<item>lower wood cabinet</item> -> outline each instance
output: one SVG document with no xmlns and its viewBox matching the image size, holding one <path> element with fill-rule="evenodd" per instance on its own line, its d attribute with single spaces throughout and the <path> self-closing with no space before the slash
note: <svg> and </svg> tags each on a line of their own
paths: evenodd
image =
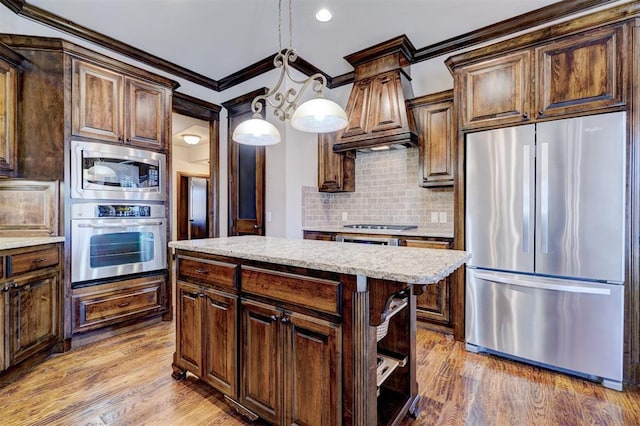
<svg viewBox="0 0 640 426">
<path fill-rule="evenodd" d="M 237 366 L 236 362 L 237 354 L 237 296 L 204 286 L 178 281 L 177 286 L 177 325 L 176 351 L 174 365 L 179 368 L 173 376 L 177 378 L 187 370 L 231 398 L 237 398 Z"/>
<path fill-rule="evenodd" d="M 45 244 L 37 246 L 5 250 L 0 253 L 0 328 L 0 373 L 0 385 L 19 373 L 25 367 L 55 351 L 62 351 L 63 332 L 62 321 L 62 301 L 61 244 Z"/>
<path fill-rule="evenodd" d="M 319 425 L 332 425 L 341 423 L 341 329 L 340 325 L 307 315 L 292 312 L 274 305 L 243 299 L 241 303 L 241 404 L 265 419 L 276 424 Z"/>
<path fill-rule="evenodd" d="M 165 275 L 161 274 L 114 282 L 72 289 L 72 329 L 73 333 L 90 331 L 131 320 L 164 312 L 166 308 L 166 280 Z"/>
</svg>

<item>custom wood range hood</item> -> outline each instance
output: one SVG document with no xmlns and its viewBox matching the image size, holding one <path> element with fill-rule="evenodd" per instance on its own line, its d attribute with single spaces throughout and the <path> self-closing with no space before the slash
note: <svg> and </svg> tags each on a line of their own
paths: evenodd
<svg viewBox="0 0 640 426">
<path fill-rule="evenodd" d="M 415 49 L 406 36 L 403 35 L 366 49 L 344 57 L 355 69 L 354 85 L 347 103 L 346 111 L 348 119 L 348 125 L 338 133 L 336 142 L 333 147 L 334 153 L 354 150 L 367 151 L 379 149 L 400 148 L 416 145 L 418 138 L 414 116 L 407 108 L 405 101 L 414 97 L 410 81 L 410 62 Z"/>
</svg>

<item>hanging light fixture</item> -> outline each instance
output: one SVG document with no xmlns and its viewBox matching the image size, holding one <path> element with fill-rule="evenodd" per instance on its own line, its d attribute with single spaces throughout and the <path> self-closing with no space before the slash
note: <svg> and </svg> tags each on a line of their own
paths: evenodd
<svg viewBox="0 0 640 426">
<path fill-rule="evenodd" d="M 278 0 L 278 16 L 279 51 L 273 60 L 274 68 L 281 68 L 281 73 L 275 86 L 264 95 L 255 96 L 250 107 L 253 113 L 252 118 L 239 124 L 233 132 L 232 139 L 239 143 L 251 145 L 270 145 L 280 142 L 281 138 L 277 128 L 272 124 L 262 118 L 263 102 L 272 106 L 274 115 L 282 122 L 290 118 L 292 127 L 300 131 L 316 133 L 323 133 L 336 131 L 346 126 L 347 122 L 347 117 L 345 112 L 338 104 L 323 97 L 323 90 L 326 86 L 326 77 L 320 73 L 314 74 L 303 80 L 297 80 L 291 76 L 290 64 L 298 58 L 296 50 L 291 47 L 292 41 L 292 6 L 289 0 L 289 37 L 290 47 L 283 51 L 281 30 L 282 0 Z M 285 93 L 279 91 L 286 77 L 295 84 L 301 85 L 299 91 L 293 88 L 287 89 Z M 315 94 L 315 97 L 297 106 L 308 85 Z"/>
</svg>

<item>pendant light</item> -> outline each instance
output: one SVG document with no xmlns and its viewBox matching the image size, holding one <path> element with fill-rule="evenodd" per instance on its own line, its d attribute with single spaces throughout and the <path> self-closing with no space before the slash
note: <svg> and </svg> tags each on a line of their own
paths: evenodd
<svg viewBox="0 0 640 426">
<path fill-rule="evenodd" d="M 280 50 L 273 59 L 274 68 L 281 68 L 280 76 L 275 86 L 264 95 L 256 96 L 253 100 L 251 106 L 253 113 L 252 118 L 241 123 L 235 129 L 232 136 L 233 141 L 243 144 L 263 146 L 279 143 L 281 138 L 277 128 L 262 117 L 263 102 L 270 105 L 274 108 L 273 114 L 280 120 L 284 121 L 290 118 L 292 127 L 300 131 L 316 133 L 333 132 L 347 126 L 347 117 L 345 112 L 338 104 L 323 97 L 323 90 L 326 86 L 326 77 L 320 73 L 314 74 L 303 80 L 297 80 L 291 75 L 290 64 L 298 58 L 296 50 L 291 47 L 292 33 L 292 0 L 289 0 L 289 36 L 290 46 L 287 50 L 282 49 L 281 23 L 282 19 L 282 0 L 278 0 L 278 26 L 279 44 Z M 309 85 L 316 96 L 298 106 L 301 96 Z M 300 85 L 299 91 L 293 88 L 288 88 L 284 94 L 279 91 L 286 78 L 295 84 Z"/>
</svg>

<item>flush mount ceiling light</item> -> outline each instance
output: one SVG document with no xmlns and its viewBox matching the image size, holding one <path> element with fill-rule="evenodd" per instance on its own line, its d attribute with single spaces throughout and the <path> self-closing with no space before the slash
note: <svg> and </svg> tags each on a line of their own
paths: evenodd
<svg viewBox="0 0 640 426">
<path fill-rule="evenodd" d="M 324 8 L 318 10 L 315 14 L 315 18 L 320 22 L 327 22 L 331 20 L 333 15 L 332 16 L 332 12 L 328 9 Z"/>
<path fill-rule="evenodd" d="M 323 90 L 326 85 L 326 77 L 320 73 L 314 74 L 303 80 L 297 80 L 291 76 L 290 63 L 295 61 L 298 56 L 296 50 L 291 47 L 292 41 L 292 0 L 289 0 L 289 38 L 290 46 L 286 50 L 282 49 L 281 23 L 282 19 L 282 0 L 278 0 L 278 22 L 279 52 L 274 58 L 273 63 L 275 68 L 281 68 L 280 76 L 275 86 L 264 95 L 255 96 L 250 107 L 253 113 L 252 118 L 239 124 L 233 132 L 232 139 L 238 143 L 252 145 L 270 145 L 280 142 L 281 138 L 277 128 L 272 124 L 262 118 L 263 103 L 271 105 L 275 116 L 282 121 L 290 119 L 292 127 L 301 131 L 315 133 L 323 133 L 336 131 L 346 126 L 347 122 L 346 112 L 337 104 L 323 97 Z M 299 91 L 293 88 L 287 89 L 285 93 L 278 91 L 286 78 L 296 85 L 300 85 Z M 315 94 L 315 97 L 297 106 L 308 85 Z"/>
<path fill-rule="evenodd" d="M 201 138 L 199 137 L 201 136 L 190 134 L 184 134 L 182 135 L 181 135 L 185 143 L 192 145 L 198 144 Z"/>
</svg>

